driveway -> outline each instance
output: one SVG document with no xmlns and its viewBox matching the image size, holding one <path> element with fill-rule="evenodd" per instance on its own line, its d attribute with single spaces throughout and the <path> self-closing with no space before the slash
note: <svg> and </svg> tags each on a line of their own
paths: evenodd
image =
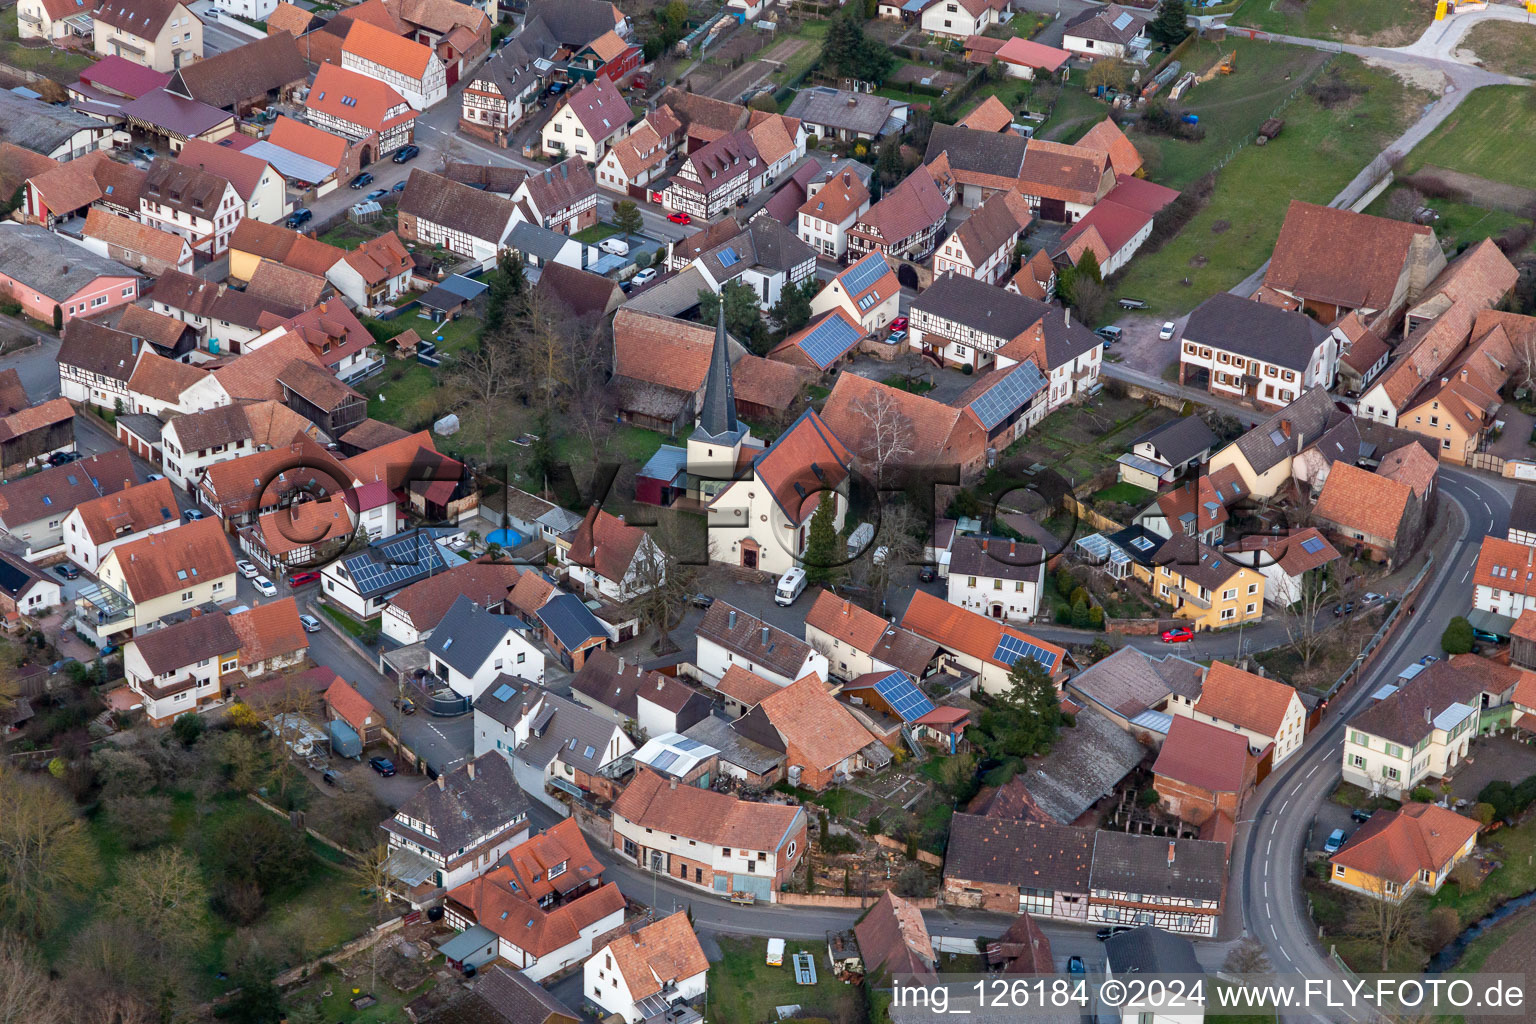
<svg viewBox="0 0 1536 1024">
<path fill-rule="evenodd" d="M 1111 353 L 1120 357 L 1120 365 L 1153 376 L 1160 376 L 1165 368 L 1178 361 L 1179 343 L 1187 316 L 1175 320 L 1177 329 L 1172 339 L 1162 340 L 1158 336 L 1163 320 L 1141 313 L 1129 313 L 1114 322 L 1123 332 L 1122 339 L 1113 346 Z"/>
</svg>

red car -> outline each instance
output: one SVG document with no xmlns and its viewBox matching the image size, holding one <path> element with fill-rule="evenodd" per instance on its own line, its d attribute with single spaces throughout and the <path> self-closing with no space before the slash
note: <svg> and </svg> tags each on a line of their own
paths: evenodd
<svg viewBox="0 0 1536 1024">
<path fill-rule="evenodd" d="M 1161 632 L 1161 640 L 1166 643 L 1174 643 L 1191 642 L 1195 637 L 1195 633 L 1187 627 L 1176 627 Z"/>
<path fill-rule="evenodd" d="M 678 211 L 670 214 L 667 219 L 675 224 L 686 225 L 691 224 L 691 215 L 685 212 Z"/>
<path fill-rule="evenodd" d="M 321 575 L 319 572 L 313 571 L 304 572 L 292 574 L 288 577 L 287 582 L 290 587 L 295 588 L 318 581 Z"/>
<path fill-rule="evenodd" d="M 905 316 L 900 316 L 891 322 L 890 327 L 892 331 L 902 330 L 908 327 L 909 318 Z"/>
</svg>

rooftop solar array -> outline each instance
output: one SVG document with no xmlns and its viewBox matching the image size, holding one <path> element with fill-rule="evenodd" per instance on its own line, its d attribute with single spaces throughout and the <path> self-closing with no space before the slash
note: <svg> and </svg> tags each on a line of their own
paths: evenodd
<svg viewBox="0 0 1536 1024">
<path fill-rule="evenodd" d="M 514 688 L 507 684 L 502 684 L 495 690 L 493 695 L 495 699 L 504 702 L 509 700 L 514 696 L 516 692 Z"/>
<path fill-rule="evenodd" d="M 798 342 L 798 347 L 822 370 L 828 369 L 834 362 L 857 344 L 862 335 L 841 317 L 833 314 L 827 316 Z"/>
<path fill-rule="evenodd" d="M 912 682 L 904 672 L 895 671 L 874 684 L 874 689 L 891 707 L 904 722 L 911 722 L 934 710 L 934 705 Z"/>
<path fill-rule="evenodd" d="M 706 745 L 694 739 L 685 736 L 672 741 L 671 745 L 679 749 L 690 752 L 706 747 Z"/>
<path fill-rule="evenodd" d="M 719 261 L 722 267 L 729 268 L 741 260 L 740 256 L 733 247 L 727 247 L 720 252 L 718 256 Z"/>
<path fill-rule="evenodd" d="M 394 588 L 402 587 L 427 575 L 446 569 L 446 563 L 434 539 L 427 534 L 415 533 L 394 538 L 382 544 L 372 546 L 365 552 L 345 561 L 345 567 L 359 593 L 367 595 Z"/>
<path fill-rule="evenodd" d="M 679 756 L 676 752 L 669 750 L 664 750 L 650 762 L 652 768 L 663 771 L 667 769 L 678 760 Z"/>
<path fill-rule="evenodd" d="M 1021 637 L 1005 632 L 1000 639 L 993 656 L 995 660 L 1011 667 L 1021 657 L 1031 657 L 1049 672 L 1054 670 L 1057 658 L 1056 654 L 1036 645 Z"/>
<path fill-rule="evenodd" d="M 857 295 L 872 286 L 891 270 L 883 255 L 871 254 L 844 273 L 844 286 L 850 295 Z"/>
<path fill-rule="evenodd" d="M 1027 404 L 1047 383 L 1033 361 L 1028 361 L 1013 368 L 1000 380 L 970 403 L 969 407 L 989 432 L 1010 415 Z"/>
<path fill-rule="evenodd" d="M 1115 18 L 1112 26 L 1118 31 L 1122 31 L 1131 24 L 1133 17 L 1128 13 L 1122 13 Z"/>
<path fill-rule="evenodd" d="M 1321 538 L 1313 537 L 1303 541 L 1301 546 L 1304 552 L 1311 554 L 1316 554 L 1322 551 L 1325 547 L 1325 543 Z"/>
</svg>

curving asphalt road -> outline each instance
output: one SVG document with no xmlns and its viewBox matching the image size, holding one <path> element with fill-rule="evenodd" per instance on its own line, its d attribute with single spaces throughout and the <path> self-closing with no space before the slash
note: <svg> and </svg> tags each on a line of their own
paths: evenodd
<svg viewBox="0 0 1536 1024">
<path fill-rule="evenodd" d="M 1382 683 L 1388 682 L 1427 651 L 1438 650 L 1438 640 L 1451 616 L 1462 613 L 1471 599 L 1464 585 L 1484 535 L 1501 533 L 1507 528 L 1509 509 L 1506 485 L 1492 479 L 1441 467 L 1441 492 L 1460 508 L 1464 525 L 1416 602 L 1417 610 L 1370 672 L 1328 710 L 1324 726 L 1309 737 L 1302 751 L 1266 780 L 1237 845 L 1242 867 L 1234 865 L 1231 882 L 1249 932 L 1263 943 L 1276 971 L 1322 978 L 1341 973 L 1319 946 L 1305 907 L 1300 868 L 1305 844 L 1321 842 L 1310 834 L 1315 812 L 1340 780 L 1343 737 L 1347 721 Z M 1317 1014 L 1288 1014 L 1288 1021 L 1327 1021 Z M 1340 1010 L 1341 1020 L 1362 1021 L 1370 1018 Z"/>
</svg>

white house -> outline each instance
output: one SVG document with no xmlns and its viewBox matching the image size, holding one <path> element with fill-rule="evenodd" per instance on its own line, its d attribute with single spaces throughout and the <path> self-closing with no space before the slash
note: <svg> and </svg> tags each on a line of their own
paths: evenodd
<svg viewBox="0 0 1536 1024">
<path fill-rule="evenodd" d="M 1473 576 L 1474 589 L 1473 608 L 1517 619 L 1527 609 L 1536 607 L 1536 547 L 1492 536 L 1483 539 Z"/>
<path fill-rule="evenodd" d="M 1343 780 L 1374 794 L 1401 800 L 1427 778 L 1441 778 L 1464 760 L 1477 725 L 1483 687 L 1479 679 L 1444 662 L 1433 663 L 1394 690 L 1373 701 L 1347 722 L 1342 759 Z"/>
<path fill-rule="evenodd" d="M 418 169 L 411 172 L 398 201 L 398 232 L 405 241 L 438 245 L 486 265 L 496 259 L 513 227 L 522 217 L 516 202 L 503 196 L 470 187 L 437 174 Z"/>
<path fill-rule="evenodd" d="M 528 796 L 517 783 L 507 762 L 502 757 L 477 755 L 472 760 L 441 774 L 398 808 L 394 816 L 381 823 L 391 851 L 390 863 L 406 889 L 424 883 L 437 889 L 453 889 L 491 870 L 510 849 L 526 841 L 530 833 Z"/>
<path fill-rule="evenodd" d="M 579 793 L 590 788 L 591 779 L 607 765 L 636 749 L 620 724 L 535 685 L 510 678 L 488 689 L 474 705 L 474 747 L 476 758 L 490 752 L 497 752 L 510 764 L 519 785 L 530 796 L 563 815 L 569 815 L 571 808 L 550 790 Z"/>
<path fill-rule="evenodd" d="M 410 255 L 397 235 L 392 231 L 361 243 L 357 248 L 349 251 L 326 272 L 326 279 L 351 303 L 360 309 L 393 305 L 395 300 L 410 289 L 410 282 L 414 272 L 414 265 Z"/>
<path fill-rule="evenodd" d="M 246 204 L 232 183 L 227 179 L 201 169 L 161 158 L 156 160 L 147 173 L 139 198 L 138 217 L 145 224 L 187 239 L 193 250 L 215 258 L 228 250 L 229 237 L 245 214 Z"/>
<path fill-rule="evenodd" d="M 1000 191 L 988 198 L 970 214 L 938 249 L 934 255 L 933 270 L 936 275 L 950 272 L 996 285 L 1008 271 L 1019 236 L 1033 222 L 1028 202 L 1016 192 Z"/>
<path fill-rule="evenodd" d="M 1283 682 L 1244 671 L 1220 661 L 1214 661 L 1204 676 L 1200 697 L 1192 704 L 1174 701 L 1169 707 L 1172 713 L 1241 733 L 1248 740 L 1250 751 L 1257 754 L 1273 746 L 1271 765 L 1277 767 L 1300 749 L 1303 742 L 1307 712 L 1295 688 Z"/>
<path fill-rule="evenodd" d="M 545 155 L 558 158 L 575 157 L 589 163 L 595 163 L 601 159 L 613 141 L 625 131 L 633 114 L 622 94 L 610 79 L 599 76 L 568 95 L 541 130 L 541 146 Z"/>
<path fill-rule="evenodd" d="M 450 892 L 445 903 L 445 923 L 461 930 L 462 934 L 444 947 L 445 953 L 465 967 L 480 966 L 498 958 L 519 969 L 523 976 L 535 983 L 591 956 L 594 941 L 622 926 L 627 903 L 615 882 L 579 892 L 574 898 L 555 905 L 529 897 L 512 864 L 504 864 Z M 464 948 L 477 940 L 481 944 L 471 951 Z M 541 1002 L 539 1012 L 545 1012 L 547 1005 Z M 503 1017 L 507 1020 L 527 1018 Z"/>
<path fill-rule="evenodd" d="M 199 706 L 220 697 L 222 676 L 239 669 L 239 640 L 226 614 L 210 614 L 189 619 L 130 639 L 123 647 L 123 666 L 127 686 L 143 700 L 145 714 L 152 724 L 165 725 L 181 714 L 196 711 Z"/>
<path fill-rule="evenodd" d="M 1150 45 L 1146 30 L 1151 18 L 1146 14 L 1113 4 L 1089 7 L 1066 21 L 1061 47 L 1076 55 L 1092 60 L 1102 57 L 1120 59 L 1131 57 L 1135 51 L 1145 49 Z"/>
<path fill-rule="evenodd" d="M 1284 407 L 1310 388 L 1332 389 L 1337 369 L 1338 343 L 1328 329 L 1308 315 L 1240 298 L 1222 291 L 1196 308 L 1189 316 L 1182 335 L 1179 382 L 1208 389 L 1213 395 L 1252 400 L 1267 408 Z"/>
<path fill-rule="evenodd" d="M 839 259 L 846 253 L 848 244 L 847 233 L 870 208 L 870 194 L 862 179 L 850 170 L 830 172 L 825 176 L 810 183 L 807 188 L 808 197 L 797 212 L 799 232 L 802 240 L 813 247 L 821 257 Z"/>
<path fill-rule="evenodd" d="M 169 481 L 163 479 L 133 486 L 77 505 L 65 518 L 63 526 L 68 559 L 94 575 L 101 561 L 111 549 L 125 543 L 177 527 L 181 521 L 179 509 Z"/>
<path fill-rule="evenodd" d="M 1156 974 L 1200 975 L 1205 972 L 1196 958 L 1192 943 L 1186 938 L 1150 924 L 1111 936 L 1104 944 L 1106 979 L 1134 978 L 1139 975 Z M 1122 1024 L 1200 1024 L 1205 1018 L 1205 1005 L 1193 1000 L 1159 1000 L 1136 994 L 1134 990 L 1124 1004 L 1099 1013 L 1095 1019 L 1105 1024 L 1118 1020 Z M 1174 850 L 1169 850 L 1170 861 L 1175 857 Z M 1137 916 L 1138 921 L 1153 915 Z"/>
<path fill-rule="evenodd" d="M 381 81 L 392 87 L 416 110 L 424 110 L 446 98 L 448 86 L 445 65 L 428 46 L 402 37 L 361 19 L 354 19 L 348 31 L 341 50 L 341 67 Z"/>
<path fill-rule="evenodd" d="M 579 593 L 586 594 L 596 593 L 616 602 L 628 601 L 660 584 L 664 575 L 662 552 L 644 529 L 626 524 L 622 519 L 600 510 L 594 504 L 578 528 L 556 540 L 557 562 L 564 567 Z"/>
<path fill-rule="evenodd" d="M 649 1019 L 665 1006 L 683 1003 L 704 996 L 708 962 L 685 912 L 679 911 L 632 933 L 620 936 L 589 958 L 583 967 L 583 995 L 611 1014 L 618 1014 L 629 1024 Z"/>
<path fill-rule="evenodd" d="M 228 405 L 231 397 L 215 374 L 191 364 L 164 358 L 151 349 L 142 354 L 128 383 L 128 411 L 150 414 L 163 418 L 185 413 L 202 412 Z"/>
<path fill-rule="evenodd" d="M 818 317 L 835 307 L 841 307 L 868 333 L 875 333 L 896 318 L 899 312 L 900 286 L 898 279 L 887 258 L 880 251 L 872 251 L 830 280 L 811 301 L 812 318 Z"/>
<path fill-rule="evenodd" d="M 223 12 L 256 21 L 265 21 L 276 9 L 279 0 L 215 0 L 215 6 Z"/>
<path fill-rule="evenodd" d="M 1250 535 L 1240 538 L 1236 544 L 1228 547 L 1227 552 L 1232 559 L 1256 569 L 1265 576 L 1264 599 L 1279 608 L 1288 608 L 1301 599 L 1308 574 L 1321 574 L 1325 565 L 1341 556 L 1314 526 L 1282 535 Z"/>
<path fill-rule="evenodd" d="M 1011 0 L 939 0 L 921 9 L 920 26 L 923 32 L 942 37 L 963 40 L 969 36 L 982 34 L 987 27 L 1005 22 L 1012 17 Z"/>
<path fill-rule="evenodd" d="M 709 679 L 718 680 L 733 666 L 739 667 L 780 687 L 784 687 L 813 672 L 824 679 L 831 677 L 826 656 L 798 638 L 720 600 L 715 600 L 696 629 L 697 649 L 695 663 L 700 673 Z"/>
<path fill-rule="evenodd" d="M 1038 616 L 1043 581 L 1047 578 L 1044 570 L 1046 555 L 1041 546 L 997 538 L 959 537 L 954 540 L 947 581 L 947 600 L 951 603 L 994 619 L 1031 621 Z"/>
<path fill-rule="evenodd" d="M 461 594 L 425 642 L 429 672 L 460 696 L 475 700 L 494 682 L 504 676 L 515 676 L 535 683 L 544 680 L 544 655 L 513 625 L 517 620 L 509 616 L 497 615 L 480 607 L 469 597 Z"/>
</svg>

